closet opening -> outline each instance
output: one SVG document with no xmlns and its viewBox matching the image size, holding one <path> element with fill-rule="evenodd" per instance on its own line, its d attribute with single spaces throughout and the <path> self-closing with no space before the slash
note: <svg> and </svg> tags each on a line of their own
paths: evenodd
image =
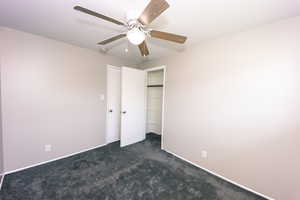
<svg viewBox="0 0 300 200">
<path fill-rule="evenodd" d="M 165 82 L 165 66 L 161 67 L 152 68 L 147 70 L 146 87 L 146 137 L 159 145 L 163 148 L 162 139 L 163 135 L 164 105 Z"/>
<path fill-rule="evenodd" d="M 106 127 L 106 144 L 117 142 L 120 140 L 120 146 L 123 147 L 142 141 L 146 138 L 157 147 L 163 149 L 163 140 L 164 114 L 165 74 L 166 68 L 163 66 L 144 70 L 140 69 L 124 67 L 116 67 L 108 65 L 107 70 L 107 104 Z"/>
</svg>

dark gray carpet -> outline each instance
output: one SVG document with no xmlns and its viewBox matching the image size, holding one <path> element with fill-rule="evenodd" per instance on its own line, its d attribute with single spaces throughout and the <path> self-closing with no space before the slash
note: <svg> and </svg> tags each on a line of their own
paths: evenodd
<svg viewBox="0 0 300 200">
<path fill-rule="evenodd" d="M 185 162 L 161 150 L 160 149 L 160 137 L 150 133 L 145 141 L 121 149 L 118 142 L 87 152 L 61 160 L 5 176 L 3 187 L 0 193 L 1 200 L 96 200 L 168 200 L 261 200 L 265 199 L 239 188 Z"/>
</svg>

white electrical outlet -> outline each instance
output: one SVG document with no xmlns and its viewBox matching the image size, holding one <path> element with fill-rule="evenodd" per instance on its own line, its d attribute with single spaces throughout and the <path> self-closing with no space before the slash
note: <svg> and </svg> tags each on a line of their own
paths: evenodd
<svg viewBox="0 0 300 200">
<path fill-rule="evenodd" d="M 52 151 L 52 146 L 50 144 L 46 144 L 48 145 L 45 145 L 45 152 L 49 152 Z"/>
<path fill-rule="evenodd" d="M 105 98 L 104 94 L 101 94 L 100 97 L 101 101 L 104 101 L 105 99 Z"/>
<path fill-rule="evenodd" d="M 201 157 L 203 158 L 207 158 L 208 154 L 207 156 L 207 151 L 203 151 L 205 150 L 201 151 Z"/>
</svg>

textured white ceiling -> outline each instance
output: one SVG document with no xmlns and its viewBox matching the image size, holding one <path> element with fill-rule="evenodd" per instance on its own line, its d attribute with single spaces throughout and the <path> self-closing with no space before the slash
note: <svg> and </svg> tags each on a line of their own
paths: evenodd
<svg viewBox="0 0 300 200">
<path fill-rule="evenodd" d="M 126 37 L 107 46 L 106 53 L 110 55 L 126 58 L 138 63 L 146 59 L 155 59 L 172 54 L 177 51 L 181 51 L 198 42 L 223 35 L 229 33 L 236 32 L 263 24 L 290 17 L 300 15 L 300 0 L 167 0 L 171 7 L 152 23 L 151 28 L 189 36 L 186 44 L 182 45 L 152 38 L 147 39 L 151 55 L 146 58 L 142 58 L 137 48 L 127 42 Z M 101 47 L 97 43 L 123 31 L 122 27 L 73 10 L 74 5 L 79 5 L 111 17 L 117 19 L 124 20 L 127 11 L 142 12 L 143 8 L 148 4 L 149 0 L 46 0 L 0 0 L 0 25 L 44 36 L 101 52 Z M 127 53 L 123 50 L 129 45 L 129 52 Z"/>
</svg>

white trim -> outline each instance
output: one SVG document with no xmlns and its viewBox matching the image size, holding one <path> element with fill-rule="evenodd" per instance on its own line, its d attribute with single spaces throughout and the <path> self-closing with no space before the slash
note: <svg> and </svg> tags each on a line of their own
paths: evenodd
<svg viewBox="0 0 300 200">
<path fill-rule="evenodd" d="M 114 66 L 110 65 L 107 65 L 107 68 L 110 68 L 115 70 L 119 70 L 120 72 L 121 68 L 121 67 Z"/>
<path fill-rule="evenodd" d="M 103 144 L 101 145 L 97 145 L 97 146 L 82 150 L 78 152 L 73 153 L 62 156 L 46 161 L 35 164 L 28 166 L 13 170 L 9 171 L 4 173 L 5 175 L 21 171 L 27 169 L 41 165 L 49 163 L 55 161 L 69 157 L 82 153 L 95 149 L 102 147 L 107 145 L 108 144 Z"/>
<path fill-rule="evenodd" d="M 164 65 L 161 66 L 150 68 L 145 69 L 144 71 L 148 72 L 152 71 L 163 70 L 163 90 L 162 107 L 162 116 L 161 120 L 162 118 L 161 124 L 162 122 L 161 127 L 161 149 L 163 149 L 164 145 L 164 138 L 163 140 L 164 132 L 165 116 L 165 104 L 166 88 L 166 71 L 167 67 Z M 146 105 L 147 107 L 147 103 L 146 101 Z M 147 96 L 147 93 L 146 94 Z M 146 98 L 147 100 L 147 97 Z"/>
<path fill-rule="evenodd" d="M 1 178 L 0 183 L 0 190 L 1 190 L 4 179 L 5 174 L 0 174 Z"/>
<path fill-rule="evenodd" d="M 118 140 L 115 140 L 106 144 L 106 145 L 120 141 L 120 139 L 116 139 Z"/>
<path fill-rule="evenodd" d="M 243 189 L 253 193 L 257 195 L 267 199 L 270 200 L 274 200 L 276 199 L 267 196 L 255 191 L 254 190 L 247 187 L 243 185 L 237 183 L 225 177 L 205 168 L 186 159 L 181 156 L 178 155 L 168 150 L 164 149 L 161 150 L 163 150 L 186 162 L 199 168 L 217 177 L 222 179 L 239 187 Z"/>
<path fill-rule="evenodd" d="M 150 68 L 145 69 L 144 71 L 148 72 L 153 71 L 157 71 L 163 69 L 163 70 L 167 67 L 163 65 L 164 66 L 161 66 Z"/>
<path fill-rule="evenodd" d="M 163 81 L 163 91 L 162 106 L 162 119 L 161 124 L 162 122 L 161 126 L 162 130 L 161 128 L 161 147 L 163 150 L 164 146 L 164 141 L 163 143 L 164 139 L 163 138 L 164 134 L 165 118 L 165 104 L 166 88 L 166 74 L 167 70 L 166 66 L 162 66 L 164 74 Z"/>
</svg>

